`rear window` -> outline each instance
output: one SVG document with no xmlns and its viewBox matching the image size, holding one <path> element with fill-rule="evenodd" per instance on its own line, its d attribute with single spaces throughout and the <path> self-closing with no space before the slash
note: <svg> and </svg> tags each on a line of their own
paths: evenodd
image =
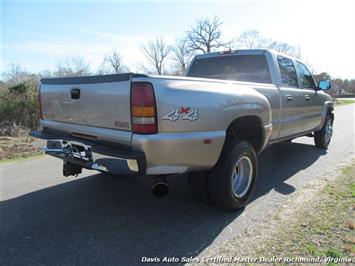
<svg viewBox="0 0 355 266">
<path fill-rule="evenodd" d="M 265 55 L 236 55 L 234 56 L 222 56 L 207 58 L 198 59 L 193 62 L 186 76 L 193 77 L 210 78 L 215 79 L 232 80 L 252 82 L 261 83 L 271 83 L 271 79 Z"/>
</svg>

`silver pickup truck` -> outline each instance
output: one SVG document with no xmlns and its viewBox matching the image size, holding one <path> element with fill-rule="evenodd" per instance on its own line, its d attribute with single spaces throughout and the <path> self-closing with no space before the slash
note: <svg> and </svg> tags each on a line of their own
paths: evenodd
<svg viewBox="0 0 355 266">
<path fill-rule="evenodd" d="M 117 175 L 152 175 L 153 193 L 158 196 L 166 195 L 170 191 L 165 178 L 170 175 L 187 173 L 192 192 L 198 199 L 229 210 L 236 210 L 246 205 L 251 196 L 257 175 L 257 155 L 267 146 L 277 142 L 288 141 L 301 136 L 312 136 L 318 148 L 326 149 L 332 136 L 333 104 L 331 97 L 322 91 L 330 89 L 330 81 L 324 80 L 316 84 L 309 70 L 301 61 L 269 50 L 239 50 L 196 55 L 192 61 L 185 77 L 141 75 L 133 73 L 98 76 L 41 79 L 39 101 L 42 130 L 31 132 L 32 136 L 47 140 L 46 153 L 63 160 L 63 174 L 67 176 L 80 174 L 83 167 Z"/>
</svg>

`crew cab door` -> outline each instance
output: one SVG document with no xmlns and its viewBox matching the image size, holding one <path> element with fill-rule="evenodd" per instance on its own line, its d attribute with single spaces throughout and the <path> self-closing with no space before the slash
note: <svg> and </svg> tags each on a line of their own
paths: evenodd
<svg viewBox="0 0 355 266">
<path fill-rule="evenodd" d="M 296 69 L 294 64 L 292 60 L 288 58 L 277 55 L 277 63 L 279 68 L 280 80 L 281 105 L 280 127 L 279 138 L 281 138 L 298 134 L 304 132 L 304 117 L 307 111 L 305 107 L 304 91 L 299 88 L 299 84 Z"/>
<path fill-rule="evenodd" d="M 322 98 L 316 90 L 316 84 L 310 72 L 304 64 L 298 61 L 295 62 L 295 63 L 299 79 L 299 83 L 304 95 L 304 99 L 305 111 L 306 111 L 304 119 L 304 131 L 311 131 L 317 127 L 321 124 L 323 102 Z"/>
</svg>

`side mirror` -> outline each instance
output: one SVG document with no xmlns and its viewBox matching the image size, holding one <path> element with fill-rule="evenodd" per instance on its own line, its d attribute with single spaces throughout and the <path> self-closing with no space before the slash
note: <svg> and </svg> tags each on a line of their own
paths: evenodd
<svg viewBox="0 0 355 266">
<path fill-rule="evenodd" d="M 318 89 L 322 90 L 326 90 L 331 89 L 331 84 L 329 80 L 322 80 L 320 81 L 319 81 L 318 85 Z"/>
</svg>

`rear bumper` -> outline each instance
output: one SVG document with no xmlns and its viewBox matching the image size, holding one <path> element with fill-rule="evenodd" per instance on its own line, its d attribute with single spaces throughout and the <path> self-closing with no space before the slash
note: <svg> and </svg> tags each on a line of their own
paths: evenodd
<svg viewBox="0 0 355 266">
<path fill-rule="evenodd" d="M 136 150 L 144 151 L 147 163 L 146 174 L 150 175 L 173 174 L 182 174 L 188 172 L 202 171 L 211 169 L 217 162 L 225 141 L 225 131 L 205 131 L 197 132 L 160 133 L 149 135 L 143 135 L 133 134 L 132 139 L 132 147 Z"/>
<path fill-rule="evenodd" d="M 47 140 L 47 145 L 44 149 L 45 153 L 68 162 L 82 166 L 84 168 L 108 172 L 117 175 L 134 175 L 145 174 L 146 170 L 146 161 L 144 152 L 137 151 L 133 151 L 128 147 L 120 145 L 111 142 L 86 140 L 74 137 L 67 134 L 63 134 L 49 130 L 44 130 L 40 131 L 32 131 L 30 135 L 37 138 Z M 85 151 L 80 156 L 80 153 L 72 151 L 72 147 L 84 147 Z"/>
<path fill-rule="evenodd" d="M 42 139 L 47 140 L 47 147 L 43 150 L 50 155 L 71 163 L 80 165 L 85 168 L 110 172 L 117 175 L 128 175 L 145 174 L 149 175 L 180 174 L 188 172 L 207 170 L 212 168 L 216 163 L 222 150 L 225 138 L 225 131 L 195 132 L 167 133 L 162 133 L 150 135 L 143 135 L 133 134 L 130 145 L 122 144 L 105 140 L 89 140 L 82 137 L 93 137 L 90 135 L 81 134 L 80 138 L 72 133 L 55 129 L 46 128 L 41 131 L 32 131 L 30 135 Z M 92 157 L 89 161 L 82 160 L 64 150 L 66 144 L 75 144 L 86 145 L 90 150 Z"/>
</svg>

